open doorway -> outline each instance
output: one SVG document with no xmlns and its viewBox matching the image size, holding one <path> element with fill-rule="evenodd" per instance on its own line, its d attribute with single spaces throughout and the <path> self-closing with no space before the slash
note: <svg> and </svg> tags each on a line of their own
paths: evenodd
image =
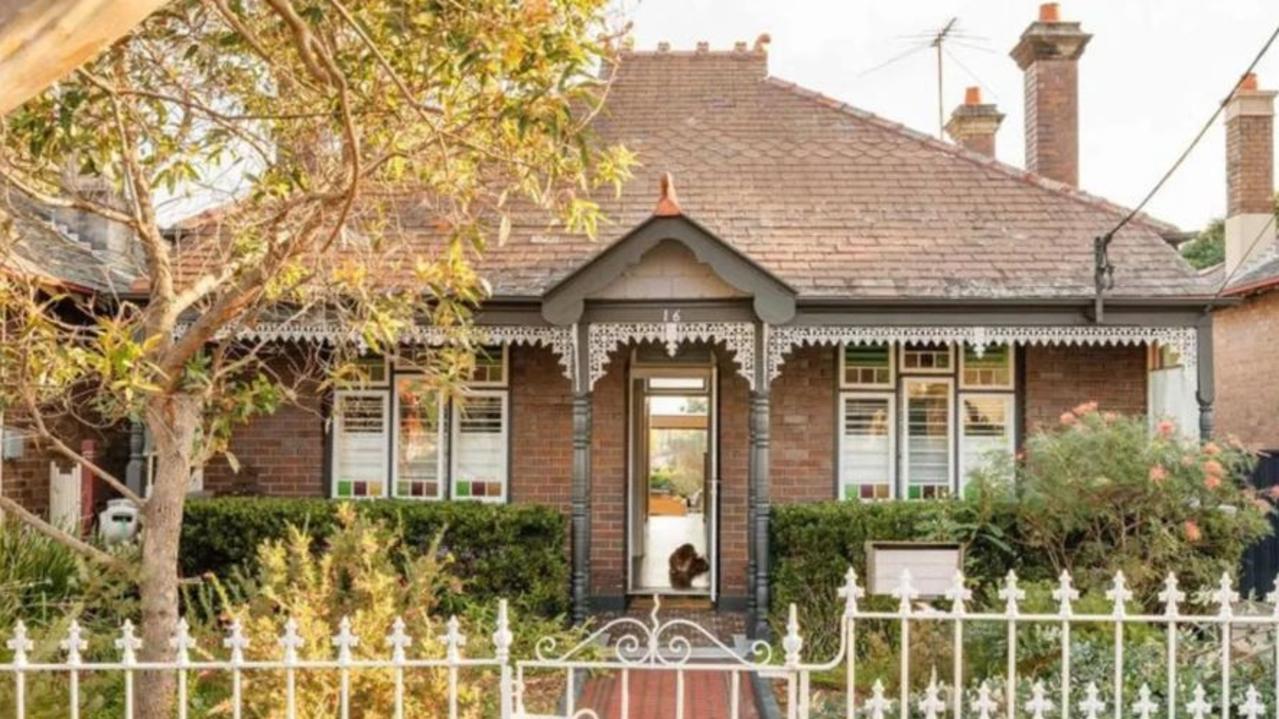
<svg viewBox="0 0 1279 719">
<path fill-rule="evenodd" d="M 629 503 L 629 586 L 632 593 L 714 595 L 716 572 L 716 463 L 715 371 L 712 366 L 634 367 L 631 374 L 631 459 Z"/>
</svg>

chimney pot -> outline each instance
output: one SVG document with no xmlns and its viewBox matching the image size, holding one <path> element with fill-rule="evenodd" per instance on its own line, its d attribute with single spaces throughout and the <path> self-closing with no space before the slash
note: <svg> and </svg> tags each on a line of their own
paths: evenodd
<svg viewBox="0 0 1279 719">
<path fill-rule="evenodd" d="M 1226 106 L 1227 216 L 1225 222 L 1225 269 L 1228 275 L 1259 254 L 1269 251 L 1275 242 L 1272 221 L 1274 209 L 1274 99 L 1277 92 L 1258 89 L 1258 79 L 1253 73 L 1245 76 Z M 1268 229 L 1272 236 L 1268 241 L 1256 239 Z"/>
<path fill-rule="evenodd" d="M 979 87 L 970 87 L 966 89 L 964 103 L 955 109 L 945 127 L 946 131 L 954 141 L 970 151 L 990 157 L 995 157 L 995 142 L 997 130 L 1004 117 L 993 104 L 982 104 Z"/>
<path fill-rule="evenodd" d="M 1061 22 L 1058 3 L 1047 3 L 1040 6 L 1038 19 L 1029 25 L 1010 54 L 1024 72 L 1025 104 L 1025 145 L 1026 167 L 1032 172 L 1072 186 L 1078 186 L 1078 60 L 1092 36 L 1082 31 L 1078 22 Z"/>
</svg>

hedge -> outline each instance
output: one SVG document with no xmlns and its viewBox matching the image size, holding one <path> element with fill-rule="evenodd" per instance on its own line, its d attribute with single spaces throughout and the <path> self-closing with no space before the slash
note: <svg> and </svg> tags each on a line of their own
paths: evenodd
<svg viewBox="0 0 1279 719">
<path fill-rule="evenodd" d="M 368 500 L 353 503 L 360 512 L 398 528 L 407 546 L 423 551 L 443 529 L 442 548 L 453 556 L 453 573 L 463 581 L 463 592 L 443 597 L 445 611 L 461 611 L 465 606 L 508 598 L 521 609 L 549 617 L 559 616 L 568 610 L 569 567 L 565 550 L 566 526 L 563 516 L 555 509 L 533 505 L 499 505 L 470 502 L 431 503 L 389 500 Z M 251 568 L 258 545 L 269 539 L 283 538 L 289 525 L 305 528 L 321 544 L 335 525 L 334 512 L 339 503 L 331 500 L 238 497 L 189 500 L 186 505 L 179 558 L 185 576 L 193 577 L 209 573 L 225 577 L 236 567 Z"/>
<path fill-rule="evenodd" d="M 787 606 L 794 602 L 798 607 L 810 656 L 819 657 L 834 651 L 838 641 L 838 622 L 843 603 L 836 595 L 851 564 L 858 572 L 865 586 L 867 541 L 955 541 L 965 544 L 965 572 L 980 584 L 990 585 L 1015 568 L 1020 575 L 1038 579 L 1052 574 L 1046 567 L 1028 564 L 1025 557 L 1016 557 L 1009 544 L 1016 522 L 1011 505 L 983 505 L 974 501 L 943 501 L 829 502 L 774 506 L 771 525 L 772 583 L 771 619 L 776 636 L 784 635 Z"/>
</svg>

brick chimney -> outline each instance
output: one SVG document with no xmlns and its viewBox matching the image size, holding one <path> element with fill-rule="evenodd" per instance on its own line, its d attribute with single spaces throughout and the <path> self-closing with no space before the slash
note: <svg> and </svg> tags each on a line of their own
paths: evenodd
<svg viewBox="0 0 1279 719">
<path fill-rule="evenodd" d="M 979 87 L 967 87 L 964 103 L 955 109 L 945 127 L 946 131 L 954 141 L 969 150 L 990 157 L 995 156 L 997 130 L 1005 116 L 997 110 L 995 104 L 983 104 Z"/>
<path fill-rule="evenodd" d="M 1258 90 L 1257 76 L 1250 74 L 1245 78 L 1226 106 L 1227 217 L 1225 223 L 1225 269 L 1228 274 L 1241 264 L 1270 249 L 1275 241 L 1273 225 L 1270 230 L 1271 237 L 1257 240 L 1259 233 L 1266 229 L 1274 209 L 1273 198 L 1275 189 L 1273 171 L 1274 133 L 1273 123 L 1275 91 Z"/>
<path fill-rule="evenodd" d="M 1092 36 L 1081 31 L 1079 23 L 1061 21 L 1057 2 L 1040 5 L 1038 19 L 1029 25 L 1010 54 L 1024 72 L 1025 112 L 1025 155 L 1027 168 L 1031 171 L 1072 186 L 1078 186 L 1078 60 Z"/>
</svg>

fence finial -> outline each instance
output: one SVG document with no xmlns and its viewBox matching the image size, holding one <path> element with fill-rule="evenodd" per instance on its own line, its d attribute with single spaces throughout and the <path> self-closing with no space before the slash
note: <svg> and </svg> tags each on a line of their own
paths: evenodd
<svg viewBox="0 0 1279 719">
<path fill-rule="evenodd" d="M 397 663 L 403 663 L 406 659 L 406 650 L 411 645 L 412 641 L 411 637 L 406 633 L 406 625 L 402 617 L 397 616 L 393 624 L 391 633 L 386 638 L 386 645 L 392 648 L 393 661 Z"/>
<path fill-rule="evenodd" d="M 998 597 L 1005 601 L 1006 616 L 1016 616 L 1019 612 L 1019 608 L 1018 603 L 1026 598 L 1025 591 L 1020 588 L 1018 584 L 1018 578 L 1014 570 L 1010 570 L 1006 576 L 1005 583 L 1003 587 L 998 591 Z"/>
<path fill-rule="evenodd" d="M 903 568 L 897 586 L 893 589 L 891 593 L 893 597 L 899 600 L 899 611 L 903 614 L 910 614 L 912 609 L 913 602 L 920 594 L 913 584 L 911 573 L 908 568 Z"/>
<path fill-rule="evenodd" d="M 790 603 L 788 611 L 787 632 L 782 641 L 786 666 L 791 667 L 797 666 L 801 660 L 801 653 L 804 643 L 800 633 L 798 618 L 797 607 L 795 603 Z"/>
<path fill-rule="evenodd" d="M 987 681 L 983 680 L 978 689 L 977 698 L 972 702 L 971 707 L 978 715 L 979 719 L 991 719 L 993 712 L 997 709 L 997 705 L 993 699 L 989 685 Z"/>
<path fill-rule="evenodd" d="M 1058 587 L 1052 591 L 1052 598 L 1058 602 L 1059 606 L 1059 613 L 1065 616 L 1071 616 L 1073 613 L 1073 602 L 1077 600 L 1080 596 L 1078 591 L 1073 585 L 1072 577 L 1068 571 L 1063 569 L 1059 576 Z"/>
<path fill-rule="evenodd" d="M 298 658 L 298 650 L 304 646 L 304 640 L 298 633 L 298 625 L 296 619 L 291 617 L 286 620 L 284 627 L 284 633 L 278 641 L 279 645 L 283 648 L 283 659 L 286 664 L 293 664 L 297 662 Z"/>
<path fill-rule="evenodd" d="M 1126 615 L 1127 606 L 1127 602 L 1132 599 L 1133 594 L 1126 584 L 1126 578 L 1121 569 L 1115 573 L 1112 587 L 1104 593 L 1106 598 L 1112 601 L 1113 605 L 1113 612 L 1115 616 L 1122 617 Z"/>
<path fill-rule="evenodd" d="M 1206 692 L 1201 682 L 1195 686 L 1192 701 L 1187 704 L 1186 708 L 1194 719 L 1205 719 L 1209 716 L 1213 709 L 1213 705 L 1206 700 Z"/>
<path fill-rule="evenodd" d="M 1264 704 L 1261 700 L 1261 696 L 1255 686 L 1250 684 L 1245 694 L 1245 701 L 1239 708 L 1240 714 L 1247 719 L 1258 719 L 1265 714 L 1266 708 Z M 1275 698 L 1279 702 L 1279 696 Z"/>
<path fill-rule="evenodd" d="M 126 619 L 122 624 L 121 635 L 114 643 L 117 649 L 121 650 L 121 660 L 123 664 L 130 665 L 136 663 L 136 651 L 141 648 L 142 642 L 136 635 L 134 625 L 130 620 Z"/>
<path fill-rule="evenodd" d="M 224 647 L 230 650 L 230 660 L 233 665 L 238 665 L 243 663 L 244 659 L 244 650 L 248 648 L 249 644 L 249 640 L 244 636 L 242 624 L 238 618 L 234 618 L 231 623 L 228 630 L 228 636 L 224 639 L 222 643 Z"/>
<path fill-rule="evenodd" d="M 1086 688 L 1085 699 L 1080 703 L 1079 708 L 1084 712 L 1087 719 L 1097 719 L 1107 706 L 1100 698 L 1099 690 L 1095 682 L 1089 682 Z"/>
<path fill-rule="evenodd" d="M 352 631 L 351 622 L 349 616 L 343 616 L 340 621 L 339 626 L 339 632 L 331 638 L 331 642 L 334 647 L 338 649 L 338 661 L 342 664 L 350 664 L 352 657 L 352 649 L 359 645 L 359 639 Z"/>
<path fill-rule="evenodd" d="M 1174 572 L 1170 571 L 1164 583 L 1164 589 L 1159 593 L 1158 599 L 1165 604 L 1164 614 L 1167 616 L 1176 616 L 1179 612 L 1179 603 L 1185 599 L 1185 593 L 1180 590 L 1177 578 Z"/>
<path fill-rule="evenodd" d="M 951 613 L 957 616 L 963 616 L 966 612 L 966 607 L 965 603 L 971 599 L 972 593 L 966 584 L 966 578 L 962 570 L 956 570 L 952 580 L 951 586 L 946 590 L 945 597 L 951 601 Z"/>
<path fill-rule="evenodd" d="M 1233 617 L 1233 607 L 1235 602 L 1239 600 L 1239 593 L 1234 590 L 1231 575 L 1227 572 L 1223 572 L 1219 582 L 1217 591 L 1213 593 L 1212 597 L 1214 602 L 1218 604 L 1218 616 L 1225 618 Z"/>
<path fill-rule="evenodd" d="M 846 618 L 850 617 L 856 613 L 858 606 L 858 600 L 865 596 L 865 589 L 859 585 L 856 570 L 850 565 L 845 574 L 845 583 L 837 592 L 838 596 L 845 600 L 844 617 Z"/>
<path fill-rule="evenodd" d="M 1048 712 L 1054 709 L 1054 703 L 1048 699 L 1046 689 L 1042 680 L 1037 680 L 1032 687 L 1032 695 L 1030 700 L 1026 705 L 1026 709 L 1031 712 L 1032 719 L 1043 719 Z"/>
<path fill-rule="evenodd" d="M 883 684 L 881 680 L 877 679 L 873 685 L 871 697 L 865 701 L 865 706 L 870 714 L 871 719 L 884 719 L 886 712 L 891 708 L 892 702 L 885 697 Z"/>
<path fill-rule="evenodd" d="M 1132 708 L 1138 719 L 1151 719 L 1155 714 L 1159 707 L 1152 699 L 1151 691 L 1148 684 L 1143 683 L 1139 690 L 1139 696 L 1137 701 Z"/>
<path fill-rule="evenodd" d="M 456 663 L 461 660 L 461 648 L 466 644 L 466 638 L 461 631 L 459 621 L 455 615 L 451 616 L 446 625 L 446 633 L 443 637 L 446 644 L 446 656 L 449 662 Z"/>
<path fill-rule="evenodd" d="M 81 653 L 87 649 L 87 642 L 83 637 L 82 629 L 77 620 L 72 620 L 68 626 L 67 637 L 59 643 L 60 648 L 67 654 L 67 664 L 71 666 L 78 666 L 81 662 L 82 658 Z"/>
<path fill-rule="evenodd" d="M 18 666 L 27 664 L 27 653 L 33 650 L 33 642 L 29 639 L 27 629 L 23 621 L 18 620 L 14 626 L 12 638 L 6 642 L 6 646 L 13 651 L 13 665 Z"/>
<path fill-rule="evenodd" d="M 189 625 L 185 618 L 180 617 L 175 627 L 175 631 L 169 641 L 169 645 L 175 650 L 178 666 L 184 666 L 188 664 L 190 660 L 190 650 L 197 644 L 191 635 Z"/>
<path fill-rule="evenodd" d="M 926 688 L 924 697 L 920 702 L 918 706 L 925 713 L 925 719 L 936 719 L 946 710 L 946 705 L 940 696 L 940 689 L 937 679 L 936 668 L 934 667 L 931 674 L 929 683 Z"/>
</svg>

